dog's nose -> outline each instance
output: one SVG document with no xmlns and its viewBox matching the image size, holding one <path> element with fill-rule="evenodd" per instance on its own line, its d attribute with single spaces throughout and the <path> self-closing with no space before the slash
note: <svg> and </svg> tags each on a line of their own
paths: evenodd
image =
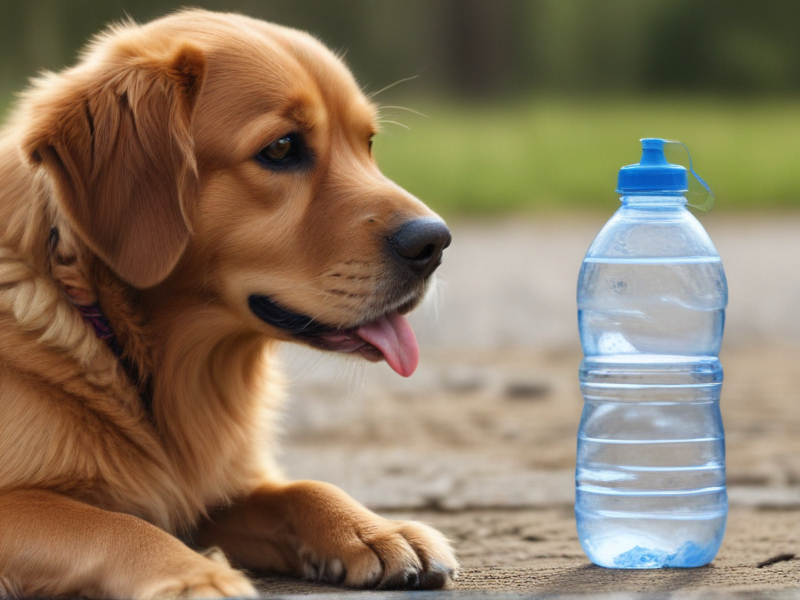
<svg viewBox="0 0 800 600">
<path fill-rule="evenodd" d="M 431 274 L 441 262 L 443 250 L 450 245 L 451 239 L 450 231 L 441 219 L 434 217 L 429 217 L 408 221 L 398 228 L 389 238 L 397 254 L 418 274 L 425 277 Z"/>
</svg>

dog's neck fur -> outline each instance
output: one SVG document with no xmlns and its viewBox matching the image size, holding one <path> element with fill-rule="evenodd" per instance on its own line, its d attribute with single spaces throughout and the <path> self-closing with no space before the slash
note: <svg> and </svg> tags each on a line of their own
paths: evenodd
<svg viewBox="0 0 800 600">
<path fill-rule="evenodd" d="M 51 273 L 87 322 L 91 325 L 97 337 L 103 340 L 120 362 L 132 385 L 137 388 L 142 405 L 149 416 L 153 417 L 152 409 L 153 395 L 151 354 L 146 346 L 146 331 L 140 326 L 141 316 L 134 313 L 116 320 L 123 326 L 128 343 L 123 345 L 105 314 L 99 301 L 96 286 L 85 274 L 85 270 L 78 256 L 87 254 L 77 252 L 73 244 L 62 243 L 59 227 L 52 227 L 48 241 L 50 253 Z M 109 305 L 127 312 L 134 304 L 131 298 L 118 298 Z M 139 331 L 132 331 L 133 327 Z"/>
<path fill-rule="evenodd" d="M 263 394 L 263 385 L 280 385 L 278 375 L 263 362 L 274 354 L 274 346 L 264 336 L 247 331 L 225 310 L 203 298 L 165 284 L 152 291 L 140 292 L 121 280 L 83 244 L 58 209 L 48 182 L 22 163 L 14 147 L 0 137 L 0 181 L 5 182 L 0 199 L 0 313 L 11 313 L 20 327 L 78 363 L 91 389 L 101 388 L 100 400 L 84 403 L 83 409 L 101 412 L 106 420 L 122 406 L 133 420 L 120 425 L 146 449 L 181 489 L 192 489 L 192 493 L 172 493 L 173 498 L 165 498 L 164 515 L 142 515 L 168 529 L 184 529 L 208 508 L 250 490 L 266 478 L 280 477 L 266 447 L 260 456 L 250 456 L 262 434 L 266 412 L 261 399 L 280 397 L 277 393 Z M 143 379 L 151 378 L 154 392 L 151 423 L 138 398 L 137 382 L 131 382 L 102 340 L 98 339 L 74 306 L 97 303 L 101 306 L 126 356 L 136 365 Z M 54 249 L 48 244 L 51 228 L 59 228 L 59 242 Z M 195 465 L 219 465 L 213 477 Z M 45 370 L 32 376 L 48 379 L 49 375 Z M 187 498 L 197 499 L 195 505 L 187 505 Z M 21 293 L 30 301 L 20 303 Z"/>
</svg>

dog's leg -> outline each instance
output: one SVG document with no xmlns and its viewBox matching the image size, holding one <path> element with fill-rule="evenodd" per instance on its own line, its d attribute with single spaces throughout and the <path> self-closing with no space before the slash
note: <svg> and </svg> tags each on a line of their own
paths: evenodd
<svg viewBox="0 0 800 600">
<path fill-rule="evenodd" d="M 106 511 L 47 491 L 26 490 L 0 494 L 0 595 L 42 596 L 63 595 L 103 598 L 128 598 L 141 599 L 187 597 L 213 598 L 227 596 L 257 596 L 256 591 L 243 574 L 230 568 L 224 561 L 205 557 L 193 551 L 168 533 L 134 516 Z"/>
<path fill-rule="evenodd" d="M 235 563 L 252 569 L 296 574 L 306 578 L 360 587 L 428 589 L 448 586 L 455 577 L 458 565 L 449 543 L 441 533 L 420 523 L 407 521 L 390 521 L 371 512 L 333 485 L 312 481 L 299 481 L 286 484 L 265 485 L 243 500 L 215 514 L 201 525 L 195 539 L 203 546 L 220 546 Z"/>
</svg>

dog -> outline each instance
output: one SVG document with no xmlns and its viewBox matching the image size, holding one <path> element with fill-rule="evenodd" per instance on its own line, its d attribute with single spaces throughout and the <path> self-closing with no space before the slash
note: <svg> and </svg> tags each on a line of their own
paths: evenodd
<svg viewBox="0 0 800 600">
<path fill-rule="evenodd" d="M 341 61 L 310 35 L 239 15 L 187 9 L 140 26 L 128 21 L 110 28 L 91 41 L 75 67 L 38 77 L 21 97 L 0 135 L 0 595 L 61 595 L 112 598 L 257 596 L 245 572 L 275 572 L 359 588 L 440 588 L 451 584 L 459 567 L 450 544 L 440 532 L 418 522 L 386 520 L 327 483 L 287 480 L 273 458 L 282 385 L 275 352 L 283 341 L 384 361 L 405 377 L 417 367 L 419 349 L 405 315 L 419 303 L 451 237 L 445 223 L 423 203 L 382 175 L 370 151 L 378 114 Z"/>
</svg>

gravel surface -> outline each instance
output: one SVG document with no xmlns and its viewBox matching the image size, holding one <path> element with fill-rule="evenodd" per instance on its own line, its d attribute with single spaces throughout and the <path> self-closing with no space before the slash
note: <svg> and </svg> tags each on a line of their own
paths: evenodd
<svg viewBox="0 0 800 600">
<path fill-rule="evenodd" d="M 473 591 L 544 595 L 593 593 L 621 599 L 640 591 L 651 597 L 735 597 L 750 598 L 753 591 L 794 590 L 800 597 L 800 562 L 795 557 L 758 568 L 771 558 L 800 553 L 800 320 L 795 309 L 800 292 L 800 272 L 794 264 L 800 253 L 800 215 L 723 218 L 713 215 L 702 220 L 718 247 L 728 275 L 731 298 L 721 359 L 726 372 L 721 405 L 726 428 L 729 494 L 732 508 L 723 548 L 712 566 L 694 570 L 614 571 L 591 566 L 578 545 L 571 511 L 576 432 L 582 404 L 576 376 L 581 357 L 576 328 L 575 285 L 582 257 L 605 218 L 585 217 L 454 224 L 454 245 L 446 251 L 436 294 L 412 319 L 421 345 L 422 363 L 414 377 L 404 381 L 383 365 L 373 366 L 290 348 L 285 355 L 292 383 L 286 417 L 283 463 L 291 477 L 331 480 L 380 513 L 421 519 L 442 529 L 454 542 L 464 568 L 454 593 Z M 343 592 L 335 588 L 272 578 L 263 580 L 265 592 L 285 594 Z"/>
</svg>

